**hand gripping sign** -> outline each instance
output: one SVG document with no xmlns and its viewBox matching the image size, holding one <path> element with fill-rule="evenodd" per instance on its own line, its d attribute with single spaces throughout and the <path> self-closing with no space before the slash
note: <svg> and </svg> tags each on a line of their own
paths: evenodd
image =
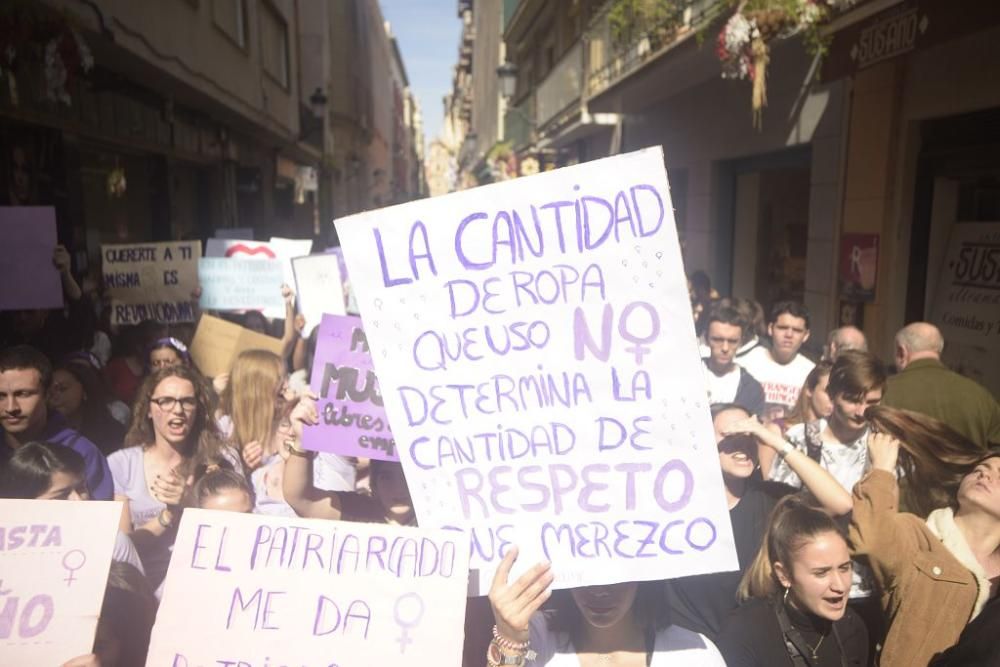
<svg viewBox="0 0 1000 667">
<path fill-rule="evenodd" d="M 485 594 L 501 556 L 513 543 L 521 547 L 520 568 L 545 558 L 552 561 L 558 587 L 665 578 L 736 569 L 737 562 L 723 488 L 661 150 L 646 150 L 341 219 L 336 225 L 357 296 L 385 405 L 421 526 L 469 526 L 474 586 Z"/>
<path fill-rule="evenodd" d="M 352 667 L 366 665 L 425 664 L 430 655 L 435 665 L 458 667 L 461 663 L 467 574 L 467 537 L 460 532 L 186 509 L 177 536 L 147 660 L 148 667 L 207 667 L 211 666 L 254 667 L 289 665 Z"/>
</svg>

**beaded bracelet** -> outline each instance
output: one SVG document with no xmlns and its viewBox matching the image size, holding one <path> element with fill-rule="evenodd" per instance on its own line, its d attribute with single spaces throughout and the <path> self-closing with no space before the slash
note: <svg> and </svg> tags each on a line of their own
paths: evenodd
<svg viewBox="0 0 1000 667">
<path fill-rule="evenodd" d="M 493 639 L 496 644 L 502 648 L 514 651 L 525 652 L 530 648 L 530 641 L 518 642 L 509 639 L 500 634 L 497 625 L 494 625 L 492 633 Z"/>
</svg>

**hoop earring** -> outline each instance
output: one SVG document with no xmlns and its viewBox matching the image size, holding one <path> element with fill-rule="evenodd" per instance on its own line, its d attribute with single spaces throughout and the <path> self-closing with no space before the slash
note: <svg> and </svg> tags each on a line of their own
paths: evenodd
<svg viewBox="0 0 1000 667">
<path fill-rule="evenodd" d="M 787 600 L 789 595 L 790 589 L 790 587 L 786 587 L 784 592 L 783 599 L 783 604 L 787 606 Z"/>
</svg>

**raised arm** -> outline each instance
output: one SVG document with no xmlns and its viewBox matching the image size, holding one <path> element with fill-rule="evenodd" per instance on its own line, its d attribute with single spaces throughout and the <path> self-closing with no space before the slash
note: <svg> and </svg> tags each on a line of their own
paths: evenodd
<svg viewBox="0 0 1000 667">
<path fill-rule="evenodd" d="M 295 293 L 288 285 L 284 284 L 280 287 L 285 306 L 284 332 L 281 340 L 282 348 L 281 356 L 287 367 L 294 349 L 295 343 L 299 336 L 295 320 Z"/>
<path fill-rule="evenodd" d="M 299 399 L 290 416 L 294 432 L 293 438 L 279 445 L 286 448 L 289 455 L 285 463 L 282 484 L 284 499 L 300 517 L 339 520 L 342 516 L 342 504 L 339 492 L 319 490 L 315 487 L 313 481 L 313 461 L 316 453 L 305 450 L 302 446 L 302 434 L 304 426 L 318 424 L 315 394 L 307 391 Z"/>
<path fill-rule="evenodd" d="M 868 437 L 869 460 L 873 469 L 858 482 L 853 491 L 854 507 L 849 528 L 849 538 L 852 554 L 865 555 L 883 583 L 887 586 L 911 558 L 919 543 L 920 527 L 923 523 L 917 516 L 898 512 L 899 494 L 895 473 L 900 443 L 890 435 L 874 433 Z"/>
<path fill-rule="evenodd" d="M 755 416 L 732 424 L 725 431 L 725 435 L 740 434 L 748 434 L 754 436 L 760 444 L 776 452 L 798 476 L 802 481 L 804 487 L 810 491 L 825 509 L 835 515 L 846 515 L 852 511 L 853 502 L 850 492 L 842 487 L 834 477 L 806 454 L 795 448 L 780 435 L 760 423 Z"/>
<path fill-rule="evenodd" d="M 524 573 L 514 582 L 508 582 L 511 569 L 517 558 L 518 550 L 514 546 L 506 554 L 497 569 L 489 593 L 489 599 L 496 622 L 491 655 L 495 654 L 494 649 L 504 657 L 520 657 L 523 661 L 528 650 L 529 636 L 529 624 L 532 616 L 545 602 L 551 595 L 551 585 L 554 579 L 550 564 L 546 562 L 538 563 Z"/>
</svg>

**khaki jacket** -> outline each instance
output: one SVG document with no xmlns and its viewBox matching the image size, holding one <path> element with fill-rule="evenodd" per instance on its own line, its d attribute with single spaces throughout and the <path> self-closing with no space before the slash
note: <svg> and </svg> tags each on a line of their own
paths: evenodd
<svg viewBox="0 0 1000 667">
<path fill-rule="evenodd" d="M 956 525 L 950 509 L 936 510 L 925 522 L 914 514 L 898 513 L 898 487 L 893 474 L 873 469 L 854 487 L 854 505 L 849 534 L 853 554 L 867 557 L 882 591 L 882 605 L 886 616 L 888 629 L 879 663 L 882 667 L 924 667 L 935 655 L 956 643 L 964 627 L 985 606 L 989 593 L 989 583 Z"/>
</svg>

